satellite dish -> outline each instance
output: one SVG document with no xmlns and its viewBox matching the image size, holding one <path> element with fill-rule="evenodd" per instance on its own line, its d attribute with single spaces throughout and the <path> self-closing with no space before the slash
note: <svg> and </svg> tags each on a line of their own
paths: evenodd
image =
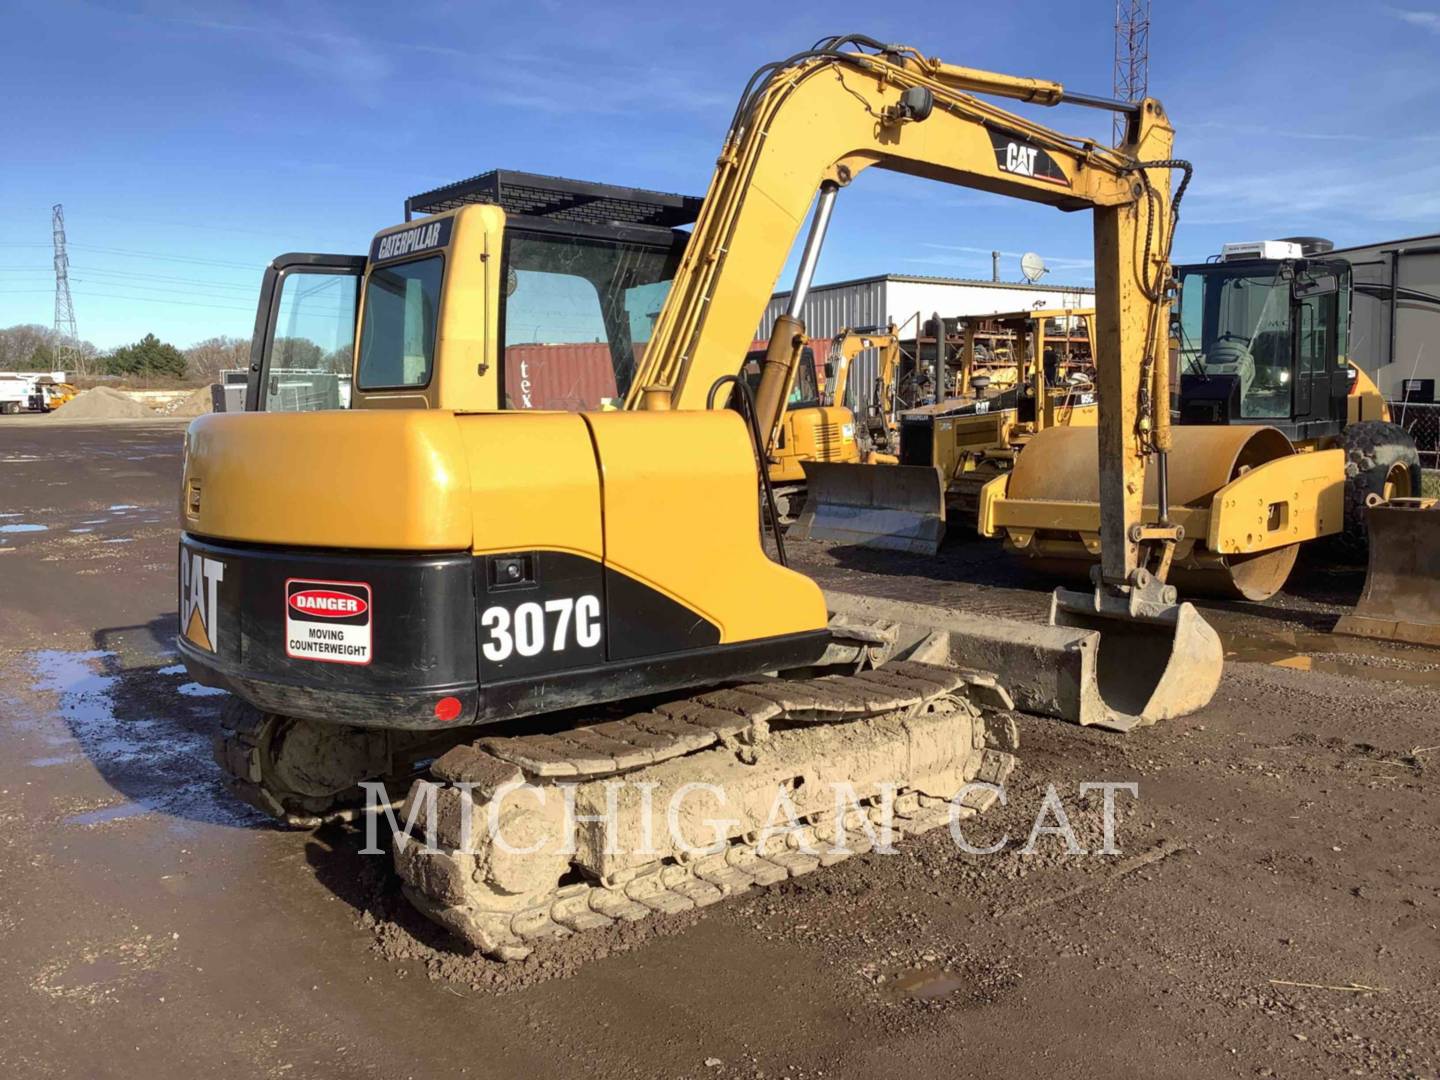
<svg viewBox="0 0 1440 1080">
<path fill-rule="evenodd" d="M 1034 282 L 1049 271 L 1040 255 L 1032 252 L 1028 252 L 1022 256 L 1021 263 L 1022 273 L 1028 282 Z"/>
</svg>

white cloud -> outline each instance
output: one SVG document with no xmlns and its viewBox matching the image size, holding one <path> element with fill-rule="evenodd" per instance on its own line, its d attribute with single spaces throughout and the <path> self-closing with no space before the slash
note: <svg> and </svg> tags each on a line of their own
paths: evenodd
<svg viewBox="0 0 1440 1080">
<path fill-rule="evenodd" d="M 1384 12 L 1410 25 L 1423 28 L 1435 33 L 1440 33 L 1440 13 L 1429 11 L 1386 7 Z"/>
</svg>

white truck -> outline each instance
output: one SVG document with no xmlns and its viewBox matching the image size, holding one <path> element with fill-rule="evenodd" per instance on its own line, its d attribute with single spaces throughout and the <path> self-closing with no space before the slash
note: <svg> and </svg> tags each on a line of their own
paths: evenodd
<svg viewBox="0 0 1440 1080">
<path fill-rule="evenodd" d="M 0 374 L 0 414 L 8 415 L 30 410 L 30 398 L 33 390 L 31 380 L 25 376 L 13 374 Z"/>
</svg>

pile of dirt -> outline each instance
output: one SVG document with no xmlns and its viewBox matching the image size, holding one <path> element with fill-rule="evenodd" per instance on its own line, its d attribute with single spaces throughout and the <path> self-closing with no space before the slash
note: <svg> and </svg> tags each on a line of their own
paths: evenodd
<svg viewBox="0 0 1440 1080">
<path fill-rule="evenodd" d="M 103 385 L 82 392 L 49 415 L 66 419 L 113 419 L 153 417 L 154 411 L 122 392 Z"/>
<path fill-rule="evenodd" d="M 212 386 L 208 384 L 188 392 L 171 403 L 161 411 L 166 415 L 176 417 L 195 417 L 208 414 L 213 411 L 213 401 Z"/>
</svg>

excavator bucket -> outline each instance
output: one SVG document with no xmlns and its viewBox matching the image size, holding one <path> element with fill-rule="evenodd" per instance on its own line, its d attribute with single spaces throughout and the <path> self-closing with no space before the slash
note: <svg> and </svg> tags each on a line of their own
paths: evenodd
<svg viewBox="0 0 1440 1080">
<path fill-rule="evenodd" d="M 1093 631 L 1098 634 L 1094 684 L 1107 721 L 1102 725 L 1120 731 L 1192 714 L 1209 703 L 1218 687 L 1223 669 L 1223 647 L 1218 635 L 1190 602 L 1133 603 L 1124 611 L 1100 603 L 1099 594 L 1057 588 L 1051 598 L 1050 625 Z"/>
<path fill-rule="evenodd" d="M 1369 539 L 1368 570 L 1363 592 L 1354 611 L 1342 617 L 1334 628 L 1335 633 L 1440 647 L 1440 506 L 1435 499 L 1397 499 L 1367 507 L 1367 523 Z"/>
<path fill-rule="evenodd" d="M 1171 604 L 1141 612 L 1135 618 L 1096 611 L 1093 594 L 1056 590 L 1048 625 L 1015 622 L 986 615 L 826 590 L 826 603 L 831 612 L 857 620 L 881 620 L 898 627 L 894 654 L 902 658 L 992 671 L 1022 711 L 1120 732 L 1193 713 L 1208 705 L 1219 685 L 1224 653 L 1217 634 L 1190 603 Z"/>
<path fill-rule="evenodd" d="M 928 555 L 936 554 L 946 531 L 945 488 L 940 470 L 930 466 L 870 465 L 804 461 L 807 490 L 805 506 L 789 533 L 799 539 L 813 539 Z"/>
</svg>

